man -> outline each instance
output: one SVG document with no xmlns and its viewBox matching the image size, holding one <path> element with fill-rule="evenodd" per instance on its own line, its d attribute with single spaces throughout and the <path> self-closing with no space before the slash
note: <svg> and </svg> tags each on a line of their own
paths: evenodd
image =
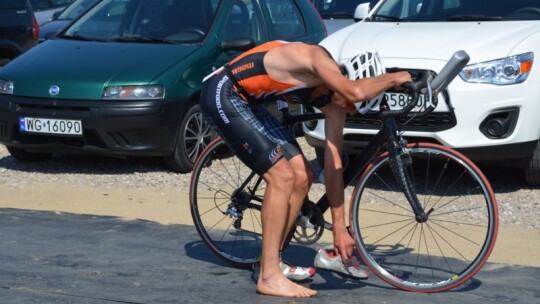
<svg viewBox="0 0 540 304">
<path fill-rule="evenodd" d="M 262 254 L 257 289 L 259 293 L 277 296 L 294 297 L 310 297 L 316 295 L 316 291 L 293 282 L 286 277 L 281 268 L 279 251 L 288 232 L 294 223 L 314 178 L 313 170 L 301 151 L 293 135 L 260 105 L 265 102 L 278 99 L 293 103 L 300 103 L 315 106 L 325 114 L 326 143 L 324 160 L 326 187 L 332 215 L 335 253 L 345 260 L 351 256 L 355 244 L 346 227 L 344 212 L 344 191 L 342 174 L 341 151 L 346 113 L 355 110 L 354 103 L 368 101 L 388 89 L 411 81 L 410 75 L 405 72 L 383 74 L 379 76 L 352 81 L 343 75 L 339 66 L 321 46 L 295 42 L 272 41 L 254 48 L 242 54 L 206 79 L 201 98 L 201 107 L 218 133 L 223 137 L 239 159 L 263 177 L 268 184 L 262 206 Z"/>
</svg>

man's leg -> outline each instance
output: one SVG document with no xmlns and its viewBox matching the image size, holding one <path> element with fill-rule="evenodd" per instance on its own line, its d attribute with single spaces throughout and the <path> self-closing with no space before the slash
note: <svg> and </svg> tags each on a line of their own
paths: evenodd
<svg viewBox="0 0 540 304">
<path fill-rule="evenodd" d="M 288 217 L 287 228 L 284 232 L 282 242 L 284 242 L 287 235 L 295 222 L 302 207 L 303 203 L 312 184 L 315 176 L 315 173 L 311 165 L 302 153 L 289 160 L 289 163 L 294 173 L 295 179 L 294 189 L 293 190 L 290 199 L 290 206 Z"/>
<path fill-rule="evenodd" d="M 294 191 L 295 181 L 295 173 L 290 163 L 283 158 L 270 169 L 263 176 L 267 183 L 267 187 L 262 206 L 262 226 L 263 231 L 262 246 L 261 271 L 257 284 L 257 291 L 261 293 L 275 296 L 298 297 L 310 297 L 315 295 L 316 291 L 299 285 L 287 279 L 282 272 L 279 266 L 279 250 L 282 243 L 288 222 L 288 216 L 290 212 L 291 206 L 289 202 Z"/>
</svg>

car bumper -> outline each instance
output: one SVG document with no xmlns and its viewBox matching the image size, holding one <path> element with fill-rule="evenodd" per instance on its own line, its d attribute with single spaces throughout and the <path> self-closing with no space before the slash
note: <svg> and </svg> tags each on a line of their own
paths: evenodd
<svg viewBox="0 0 540 304">
<path fill-rule="evenodd" d="M 45 152 L 78 151 L 89 153 L 122 156 L 162 156 L 172 154 L 175 147 L 177 132 L 180 122 L 187 108 L 188 100 L 152 100 L 130 101 L 90 101 L 46 99 L 29 98 L 6 95 L 0 95 L 0 143 L 9 146 L 23 148 L 30 152 Z M 58 119 L 81 120 L 83 131 L 83 136 L 34 133 L 20 132 L 19 127 L 19 117 L 28 117 Z"/>
</svg>

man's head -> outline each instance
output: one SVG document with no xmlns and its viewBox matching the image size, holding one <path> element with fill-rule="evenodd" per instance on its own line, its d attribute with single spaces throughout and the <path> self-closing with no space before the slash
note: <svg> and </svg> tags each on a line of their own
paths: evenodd
<svg viewBox="0 0 540 304">
<path fill-rule="evenodd" d="M 342 62 L 341 68 L 345 76 L 354 81 L 361 79 L 378 76 L 383 74 L 387 71 L 383 65 L 377 52 L 368 52 L 370 51 L 356 55 L 343 61 Z M 374 98 L 368 101 L 364 108 L 374 108 L 378 106 L 384 97 L 384 92 Z"/>
</svg>

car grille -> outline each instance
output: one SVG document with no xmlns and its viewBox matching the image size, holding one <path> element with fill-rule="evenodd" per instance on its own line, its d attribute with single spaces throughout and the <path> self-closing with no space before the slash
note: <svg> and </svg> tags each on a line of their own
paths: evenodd
<svg viewBox="0 0 540 304">
<path fill-rule="evenodd" d="M 415 131 L 432 132 L 450 129 L 456 125 L 456 119 L 454 113 L 442 112 L 435 112 L 428 115 L 420 117 L 417 117 L 407 122 L 408 119 L 403 117 L 395 119 L 401 126 L 403 131 Z M 376 115 L 358 115 L 348 116 L 345 124 L 345 128 L 358 129 L 380 129 L 382 125 L 381 121 L 378 119 Z"/>
</svg>

